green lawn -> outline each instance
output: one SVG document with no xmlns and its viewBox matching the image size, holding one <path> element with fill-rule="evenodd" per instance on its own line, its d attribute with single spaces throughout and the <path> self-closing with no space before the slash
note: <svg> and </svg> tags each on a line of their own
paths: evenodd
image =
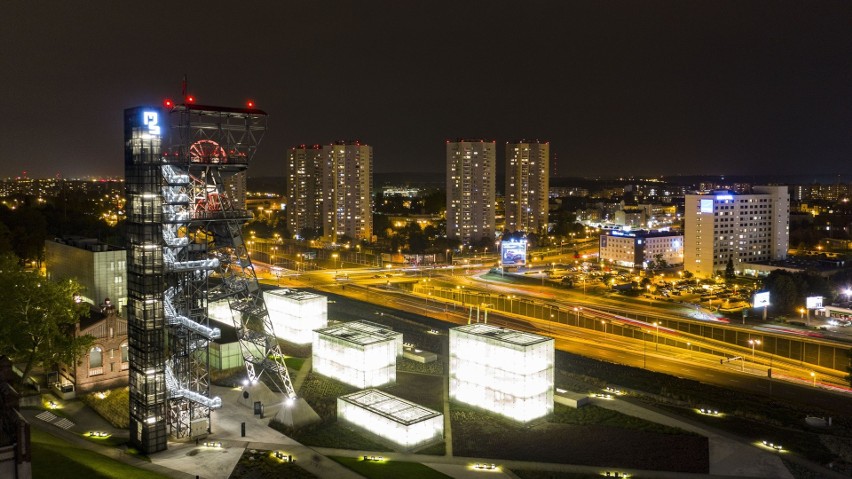
<svg viewBox="0 0 852 479">
<path fill-rule="evenodd" d="M 372 461 L 364 461 L 359 458 L 355 458 L 335 456 L 328 457 L 361 475 L 369 479 L 396 479 L 400 478 L 413 479 L 448 479 L 451 477 L 418 463 L 391 461 L 374 462 Z"/>
<path fill-rule="evenodd" d="M 99 397 L 102 393 L 92 393 L 81 396 L 80 399 L 83 403 L 95 410 L 98 414 L 109 422 L 115 427 L 123 429 L 129 428 L 129 387 L 124 387 L 107 391 L 104 398 Z"/>
<path fill-rule="evenodd" d="M 96 479 L 103 478 L 128 479 L 168 479 L 168 477 L 146 470 L 134 467 L 89 450 L 81 448 L 73 444 L 53 436 L 36 428 L 31 428 L 31 436 L 33 475 L 33 479 L 78 478 Z"/>
<path fill-rule="evenodd" d="M 294 372 L 298 372 L 302 367 L 306 359 L 307 358 L 293 357 L 285 357 L 284 361 L 288 368 L 294 371 Z"/>
</svg>

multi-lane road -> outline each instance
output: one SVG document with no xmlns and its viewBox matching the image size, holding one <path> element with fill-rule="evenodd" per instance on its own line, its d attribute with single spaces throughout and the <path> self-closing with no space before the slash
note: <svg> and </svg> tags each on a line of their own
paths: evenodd
<svg viewBox="0 0 852 479">
<path fill-rule="evenodd" d="M 620 324 L 610 320 L 599 329 L 590 329 L 528 317 L 518 314 L 505 314 L 490 310 L 488 314 L 488 322 L 552 336 L 558 349 L 593 358 L 638 367 L 734 389 L 756 392 L 801 402 L 805 390 L 808 403 L 829 410 L 843 410 L 849 402 L 848 394 L 843 394 L 841 377 L 808 378 L 800 367 L 779 357 L 773 364 L 773 379 L 768 378 L 765 366 L 751 361 L 743 348 L 732 346 L 727 357 L 740 357 L 744 359 L 720 363 L 720 344 L 702 345 L 702 338 L 694 338 L 687 348 L 667 345 L 665 330 L 661 333 L 654 326 L 636 327 L 637 334 L 625 335 L 625 331 L 632 327 L 629 322 Z M 427 295 L 412 295 L 402 288 L 394 287 L 395 283 L 423 280 L 429 276 L 412 277 L 401 273 L 354 270 L 320 271 L 265 281 L 285 287 L 309 287 L 331 295 L 334 302 L 329 307 L 329 317 L 334 318 L 367 318 L 378 313 L 402 315 L 409 321 L 420 322 L 427 328 L 436 327 L 436 322 L 462 324 L 476 320 L 475 308 L 464 308 L 460 302 Z M 491 293 L 527 296 L 534 301 L 561 303 L 564 309 L 582 305 L 581 317 L 595 317 L 601 305 L 611 311 L 620 306 L 616 300 L 594 296 L 583 298 L 582 292 L 566 297 L 561 289 L 558 296 L 546 288 L 499 284 L 468 276 L 439 276 L 431 280 Z M 649 318 L 675 317 L 674 313 L 633 304 L 629 309 Z M 479 320 L 485 320 L 485 313 L 481 308 Z M 599 314 L 613 314 L 602 310 Z"/>
</svg>

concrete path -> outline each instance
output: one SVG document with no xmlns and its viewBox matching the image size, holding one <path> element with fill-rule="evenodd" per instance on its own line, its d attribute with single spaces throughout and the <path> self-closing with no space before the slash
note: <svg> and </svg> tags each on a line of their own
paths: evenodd
<svg viewBox="0 0 852 479">
<path fill-rule="evenodd" d="M 696 433 L 709 438 L 710 473 L 715 475 L 760 477 L 778 479 L 795 479 L 783 464 L 777 453 L 768 451 L 698 423 L 688 422 L 682 418 L 669 415 L 659 410 L 627 400 L 614 399 L 590 398 L 594 405 L 646 420 Z"/>
<path fill-rule="evenodd" d="M 91 430 L 104 431 L 122 437 L 127 437 L 127 431 L 114 428 L 79 401 L 67 402 L 63 411 L 75 423 L 68 431 L 34 417 L 42 411 L 29 409 L 21 411 L 32 425 L 86 448 L 141 468 L 179 479 L 228 479 L 245 450 L 280 450 L 294 458 L 299 466 L 321 478 L 359 479 L 361 476 L 326 457 L 330 455 L 349 457 L 380 454 L 387 459 L 422 463 L 449 476 L 460 479 L 484 478 L 483 471 L 473 468 L 474 463 L 497 463 L 500 471 L 489 471 L 488 476 L 515 479 L 516 475 L 502 469 L 520 469 L 597 474 L 605 473 L 607 469 L 601 467 L 461 457 L 363 451 L 308 447 L 268 427 L 269 420 L 278 408 L 269 404 L 264 420 L 254 415 L 252 409 L 239 404 L 240 389 L 212 386 L 211 393 L 222 398 L 223 407 L 212 414 L 212 435 L 206 440 L 221 443 L 221 447 L 210 447 L 192 442 L 169 442 L 168 450 L 150 455 L 151 463 L 130 455 L 116 448 L 101 446 L 80 436 Z M 793 478 L 776 453 L 765 451 L 736 437 L 704 425 L 628 399 L 607 400 L 593 397 L 593 404 L 647 420 L 693 432 L 709 438 L 710 475 L 623 469 L 618 471 L 640 477 L 673 478 L 726 478 L 757 477 L 787 479 Z M 843 477 L 826 468 L 822 477 Z M 790 454 L 788 459 L 803 463 L 807 462 Z M 245 437 L 240 433 L 245 422 Z"/>
</svg>

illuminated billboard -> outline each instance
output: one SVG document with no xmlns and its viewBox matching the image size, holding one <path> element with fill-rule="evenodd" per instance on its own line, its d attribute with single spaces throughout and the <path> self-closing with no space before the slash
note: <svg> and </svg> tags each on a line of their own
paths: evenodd
<svg viewBox="0 0 852 479">
<path fill-rule="evenodd" d="M 711 199 L 701 199 L 700 202 L 700 209 L 701 213 L 713 213 L 714 211 L 713 204 L 713 200 Z"/>
<path fill-rule="evenodd" d="M 767 290 L 766 292 L 759 292 L 754 295 L 753 304 L 753 308 L 765 307 L 770 305 L 770 294 Z"/>
<path fill-rule="evenodd" d="M 525 240 L 501 241 L 501 262 L 502 266 L 524 266 L 526 263 L 526 250 L 527 244 Z"/>
<path fill-rule="evenodd" d="M 813 297 L 806 297 L 806 309 L 823 309 L 823 296 L 815 296 Z"/>
</svg>

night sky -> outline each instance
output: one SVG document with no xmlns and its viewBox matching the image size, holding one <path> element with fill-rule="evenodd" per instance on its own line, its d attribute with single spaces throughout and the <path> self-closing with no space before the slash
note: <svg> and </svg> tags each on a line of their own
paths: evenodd
<svg viewBox="0 0 852 479">
<path fill-rule="evenodd" d="M 523 137 L 550 140 L 562 176 L 593 176 L 687 174 L 852 174 L 852 3 L 848 1 L 636 1 L 366 1 L 230 2 L 88 1 L 84 2 L 7 0 L 0 5 L 0 87 L 0 177 L 19 176 L 25 169 L 30 177 L 123 175 L 122 109 L 179 97 L 184 73 L 199 104 L 242 106 L 249 97 L 270 114 L 269 130 L 248 175 L 282 177 L 287 148 L 300 143 L 328 143 L 337 139 L 358 139 L 374 146 L 375 172 L 444 172 L 444 140 L 458 137 L 506 140 Z"/>
</svg>

